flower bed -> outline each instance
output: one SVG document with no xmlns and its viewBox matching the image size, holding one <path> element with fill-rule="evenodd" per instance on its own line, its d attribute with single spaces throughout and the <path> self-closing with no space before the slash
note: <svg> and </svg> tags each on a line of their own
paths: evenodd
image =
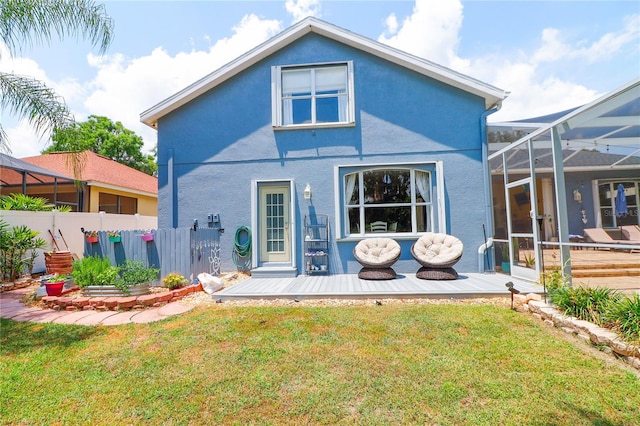
<svg viewBox="0 0 640 426">
<path fill-rule="evenodd" d="M 144 309 L 150 307 L 157 307 L 180 300 L 185 296 L 195 292 L 202 291 L 202 286 L 199 284 L 188 286 L 173 290 L 170 290 L 137 296 L 122 296 L 110 297 L 106 296 L 90 297 L 83 296 L 79 297 L 72 297 L 68 295 L 59 296 L 46 296 L 42 298 L 42 303 L 45 308 L 60 310 L 74 311 L 81 310 L 121 310 Z"/>
</svg>

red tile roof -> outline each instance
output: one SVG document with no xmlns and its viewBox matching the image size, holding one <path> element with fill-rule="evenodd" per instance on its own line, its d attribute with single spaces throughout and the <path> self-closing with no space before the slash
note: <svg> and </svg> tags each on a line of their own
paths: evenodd
<svg viewBox="0 0 640 426">
<path fill-rule="evenodd" d="M 87 150 L 81 158 L 81 171 L 79 179 L 83 181 L 93 181 L 114 186 L 136 190 L 151 193 L 157 195 L 158 189 L 158 185 L 157 178 L 144 173 L 105 157 Z M 62 152 L 22 158 L 22 160 L 49 170 L 74 178 L 74 174 L 72 170 L 71 163 L 68 159 L 71 154 L 67 152 Z"/>
</svg>

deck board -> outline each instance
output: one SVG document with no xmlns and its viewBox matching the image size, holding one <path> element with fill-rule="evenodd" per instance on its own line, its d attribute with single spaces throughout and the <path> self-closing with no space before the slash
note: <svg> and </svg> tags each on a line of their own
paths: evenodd
<svg viewBox="0 0 640 426">
<path fill-rule="evenodd" d="M 505 284 L 510 281 L 514 283 L 514 287 L 524 293 L 543 293 L 543 287 L 533 283 L 500 274 L 467 273 L 460 275 L 459 279 L 450 281 L 426 280 L 419 279 L 413 274 L 403 274 L 392 280 L 363 280 L 354 274 L 344 274 L 325 276 L 300 276 L 293 278 L 250 278 L 217 292 L 214 297 L 221 301 L 239 299 L 309 298 L 369 298 L 452 297 L 456 298 L 475 297 L 510 296 Z"/>
</svg>

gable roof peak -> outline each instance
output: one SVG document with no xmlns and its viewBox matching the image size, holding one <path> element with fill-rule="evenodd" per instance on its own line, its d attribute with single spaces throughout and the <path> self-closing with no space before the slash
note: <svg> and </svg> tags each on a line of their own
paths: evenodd
<svg viewBox="0 0 640 426">
<path fill-rule="evenodd" d="M 471 93 L 485 99 L 485 106 L 487 110 L 500 106 L 509 93 L 503 90 L 443 66 L 355 33 L 314 17 L 310 15 L 237 58 L 145 111 L 140 114 L 140 121 L 155 128 L 159 119 L 211 89 L 243 71 L 265 58 L 310 33 L 315 33 L 357 49 L 387 60 L 449 85 Z"/>
</svg>

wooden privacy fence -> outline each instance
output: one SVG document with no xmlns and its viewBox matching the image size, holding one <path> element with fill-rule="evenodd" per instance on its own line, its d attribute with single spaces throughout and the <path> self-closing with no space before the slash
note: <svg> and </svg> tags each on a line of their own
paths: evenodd
<svg viewBox="0 0 640 426">
<path fill-rule="evenodd" d="M 124 231 L 118 231 L 119 240 L 109 235 L 113 232 L 97 231 L 98 242 L 89 242 L 85 237 L 84 250 L 84 256 L 91 256 L 95 255 L 108 258 L 113 265 L 121 265 L 127 260 L 139 260 L 146 266 L 160 268 L 160 278 L 172 272 L 178 272 L 193 281 L 199 273 L 205 272 L 215 275 L 220 275 L 220 230 L 213 228 L 202 228 L 195 230 L 191 228 L 170 228 L 147 231 L 142 230 Z"/>
</svg>

